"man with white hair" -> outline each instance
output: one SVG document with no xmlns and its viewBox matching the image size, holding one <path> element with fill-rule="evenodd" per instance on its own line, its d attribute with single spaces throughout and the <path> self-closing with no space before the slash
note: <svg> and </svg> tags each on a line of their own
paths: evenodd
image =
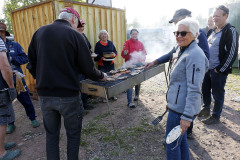
<svg viewBox="0 0 240 160">
<path fill-rule="evenodd" d="M 55 20 L 53 23 L 39 28 L 33 35 L 28 51 L 29 63 L 28 68 L 30 72 L 36 80 L 36 87 L 39 97 L 39 101 L 42 111 L 44 125 L 46 132 L 46 141 L 47 159 L 52 160 L 60 160 L 59 151 L 59 137 L 61 125 L 61 116 L 63 116 L 67 137 L 67 160 L 78 160 L 81 131 L 82 125 L 83 109 L 81 97 L 79 93 L 80 86 L 79 85 L 78 74 L 82 74 L 93 80 L 106 80 L 106 74 L 96 69 L 92 60 L 89 49 L 85 42 L 84 37 L 76 30 L 79 24 L 80 17 L 77 11 L 70 7 L 66 7 L 59 13 L 59 19 Z"/>
</svg>

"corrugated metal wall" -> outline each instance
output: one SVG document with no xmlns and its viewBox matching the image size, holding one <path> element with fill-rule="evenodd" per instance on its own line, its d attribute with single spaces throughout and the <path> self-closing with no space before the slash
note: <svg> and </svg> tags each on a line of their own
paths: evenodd
<svg viewBox="0 0 240 160">
<path fill-rule="evenodd" d="M 95 44 L 99 40 L 98 35 L 99 31 L 103 29 L 107 30 L 110 36 L 108 40 L 112 40 L 118 52 L 118 56 L 116 57 L 115 62 L 116 68 L 121 67 L 124 61 L 121 57 L 121 52 L 123 45 L 126 40 L 126 24 L 125 11 L 120 9 L 116 9 L 112 8 L 89 4 L 76 2 L 58 0 L 49 1 L 43 2 L 33 5 L 12 11 L 12 19 L 13 29 L 15 41 L 21 44 L 21 45 L 27 53 L 28 46 L 31 40 L 33 33 L 40 27 L 44 25 L 52 23 L 57 17 L 56 17 L 61 9 L 68 6 L 72 7 L 78 11 L 81 18 L 86 22 L 85 31 L 84 31 L 90 42 L 94 51 Z M 35 82 L 30 74 L 27 70 L 25 66 L 22 67 L 24 73 L 26 76 L 25 78 L 28 86 L 31 92 L 35 92 Z"/>
<path fill-rule="evenodd" d="M 13 11 L 11 15 L 12 20 L 13 32 L 15 41 L 19 43 L 23 48 L 26 53 L 27 53 L 28 47 L 31 40 L 32 36 L 37 29 L 42 26 L 45 25 L 52 23 L 54 19 L 53 6 L 52 8 L 53 4 L 50 0 L 49 2 L 39 3 L 39 4 L 26 7 Z M 35 81 L 32 77 L 31 75 L 26 68 L 26 65 L 23 65 L 22 68 L 23 71 L 26 76 L 25 79 L 28 87 L 31 92 L 36 92 L 35 89 Z"/>
</svg>

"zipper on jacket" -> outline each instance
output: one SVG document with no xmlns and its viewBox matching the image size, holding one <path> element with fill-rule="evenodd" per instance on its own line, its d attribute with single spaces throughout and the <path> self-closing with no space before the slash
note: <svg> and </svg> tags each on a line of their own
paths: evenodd
<svg viewBox="0 0 240 160">
<path fill-rule="evenodd" d="M 175 104 L 177 104 L 179 94 L 181 86 L 180 84 L 178 87 L 177 97 L 176 98 Z"/>
<path fill-rule="evenodd" d="M 195 64 L 193 64 L 193 69 L 192 80 L 192 84 L 194 84 L 194 80 L 195 68 Z"/>
</svg>

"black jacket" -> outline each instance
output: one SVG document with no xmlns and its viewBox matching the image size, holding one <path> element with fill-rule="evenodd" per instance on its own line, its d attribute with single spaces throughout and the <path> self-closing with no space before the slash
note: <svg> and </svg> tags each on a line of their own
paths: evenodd
<svg viewBox="0 0 240 160">
<path fill-rule="evenodd" d="M 219 50 L 219 59 L 220 63 L 216 68 L 217 71 L 223 73 L 227 74 L 232 72 L 232 65 L 237 57 L 239 44 L 238 42 L 239 40 L 239 36 L 237 31 L 235 28 L 235 27 L 228 23 L 225 26 L 222 30 L 222 35 L 220 39 Z M 214 29 L 209 31 L 208 33 L 208 37 L 211 35 L 212 31 L 216 29 L 216 28 Z"/>
<path fill-rule="evenodd" d="M 90 55 L 90 52 L 83 37 L 80 33 L 73 29 L 68 21 L 59 19 L 55 21 L 51 24 L 44 26 L 38 29 L 34 34 L 28 49 L 29 67 L 28 67 L 30 72 L 36 80 L 36 88 L 40 96 L 66 97 L 70 97 L 75 96 L 79 94 L 79 85 L 78 74 L 82 74 L 88 77 L 93 80 L 98 80 L 103 78 L 103 73 L 95 69 L 94 63 Z"/>
<path fill-rule="evenodd" d="M 92 54 L 93 52 L 91 50 L 91 45 L 88 39 L 84 33 L 82 33 L 83 37 L 85 38 L 85 42 L 86 42 L 89 49 Z"/>
</svg>

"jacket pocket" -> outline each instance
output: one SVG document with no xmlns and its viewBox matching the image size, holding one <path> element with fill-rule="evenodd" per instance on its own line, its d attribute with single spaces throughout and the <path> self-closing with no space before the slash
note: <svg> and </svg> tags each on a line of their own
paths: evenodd
<svg viewBox="0 0 240 160">
<path fill-rule="evenodd" d="M 176 99 L 175 104 L 177 104 L 179 94 L 181 86 L 180 84 L 178 87 L 178 89 Z"/>
<path fill-rule="evenodd" d="M 193 64 L 193 69 L 192 80 L 192 84 L 194 84 L 194 80 L 195 68 L 195 64 Z"/>
</svg>

